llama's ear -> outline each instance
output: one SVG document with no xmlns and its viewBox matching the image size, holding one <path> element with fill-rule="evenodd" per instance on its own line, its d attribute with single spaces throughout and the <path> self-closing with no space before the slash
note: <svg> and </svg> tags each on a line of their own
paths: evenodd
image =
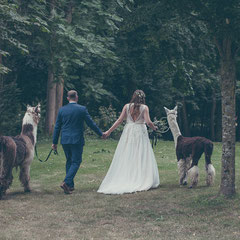
<svg viewBox="0 0 240 240">
<path fill-rule="evenodd" d="M 41 106 L 39 102 L 38 104 L 35 108 L 35 112 L 38 113 L 40 113 L 40 108 Z"/>
<path fill-rule="evenodd" d="M 41 108 L 41 104 L 39 102 L 37 106 L 35 107 L 39 109 Z"/>
<path fill-rule="evenodd" d="M 27 109 L 31 107 L 29 106 L 31 105 L 27 104 Z"/>
<path fill-rule="evenodd" d="M 179 107 L 175 106 L 174 111 L 178 112 L 177 111 L 177 108 Z"/>
<path fill-rule="evenodd" d="M 168 114 L 168 113 L 170 110 L 168 108 L 164 107 L 165 110 L 167 114 Z"/>
</svg>

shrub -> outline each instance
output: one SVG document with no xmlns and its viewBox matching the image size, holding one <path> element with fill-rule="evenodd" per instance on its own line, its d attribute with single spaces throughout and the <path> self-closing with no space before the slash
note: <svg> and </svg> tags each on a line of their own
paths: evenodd
<svg viewBox="0 0 240 240">
<path fill-rule="evenodd" d="M 93 119 L 103 132 L 104 131 L 108 130 L 114 123 L 118 118 L 118 115 L 120 115 L 120 113 L 118 114 L 111 104 L 108 108 L 104 106 L 99 107 L 99 115 Z M 110 137 L 115 138 L 113 139 L 118 139 L 121 135 L 124 125 L 125 124 L 121 124 L 120 126 L 111 133 Z M 88 135 L 92 135 L 92 132 L 88 127 L 85 132 Z"/>
</svg>

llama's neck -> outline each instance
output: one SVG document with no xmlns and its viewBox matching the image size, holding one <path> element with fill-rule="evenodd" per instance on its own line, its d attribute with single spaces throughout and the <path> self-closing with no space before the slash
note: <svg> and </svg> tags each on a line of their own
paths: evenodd
<svg viewBox="0 0 240 240">
<path fill-rule="evenodd" d="M 175 147 L 176 149 L 177 143 L 177 139 L 181 134 L 178 124 L 175 120 L 173 120 L 168 117 L 167 120 L 168 118 L 168 123 L 174 139 Z"/>
<path fill-rule="evenodd" d="M 31 116 L 27 113 L 26 113 L 23 119 L 22 128 L 22 134 L 28 136 L 31 140 L 34 146 L 36 144 L 37 138 L 37 125 L 36 123 Z"/>
</svg>

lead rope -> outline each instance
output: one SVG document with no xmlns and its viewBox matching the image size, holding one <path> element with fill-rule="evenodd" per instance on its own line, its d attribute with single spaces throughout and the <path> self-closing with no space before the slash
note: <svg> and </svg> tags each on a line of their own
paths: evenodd
<svg viewBox="0 0 240 240">
<path fill-rule="evenodd" d="M 57 150 L 55 150 L 51 149 L 46 159 L 44 160 L 42 160 L 38 157 L 37 148 L 35 144 L 35 154 L 37 158 L 40 162 L 44 162 L 48 161 L 48 160 L 54 150 L 54 155 L 58 155 L 58 154 Z"/>
</svg>

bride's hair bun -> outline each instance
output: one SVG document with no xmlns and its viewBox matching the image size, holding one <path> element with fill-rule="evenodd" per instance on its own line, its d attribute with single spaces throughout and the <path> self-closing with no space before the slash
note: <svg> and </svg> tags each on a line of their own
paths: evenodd
<svg viewBox="0 0 240 240">
<path fill-rule="evenodd" d="M 135 93 L 138 97 L 143 99 L 144 97 L 145 99 L 145 93 L 141 90 L 136 90 Z"/>
<path fill-rule="evenodd" d="M 136 90 L 133 94 L 132 98 L 130 102 L 130 103 L 134 104 L 134 109 L 137 108 L 138 110 L 141 104 L 145 104 L 145 93 L 141 90 Z"/>
</svg>

